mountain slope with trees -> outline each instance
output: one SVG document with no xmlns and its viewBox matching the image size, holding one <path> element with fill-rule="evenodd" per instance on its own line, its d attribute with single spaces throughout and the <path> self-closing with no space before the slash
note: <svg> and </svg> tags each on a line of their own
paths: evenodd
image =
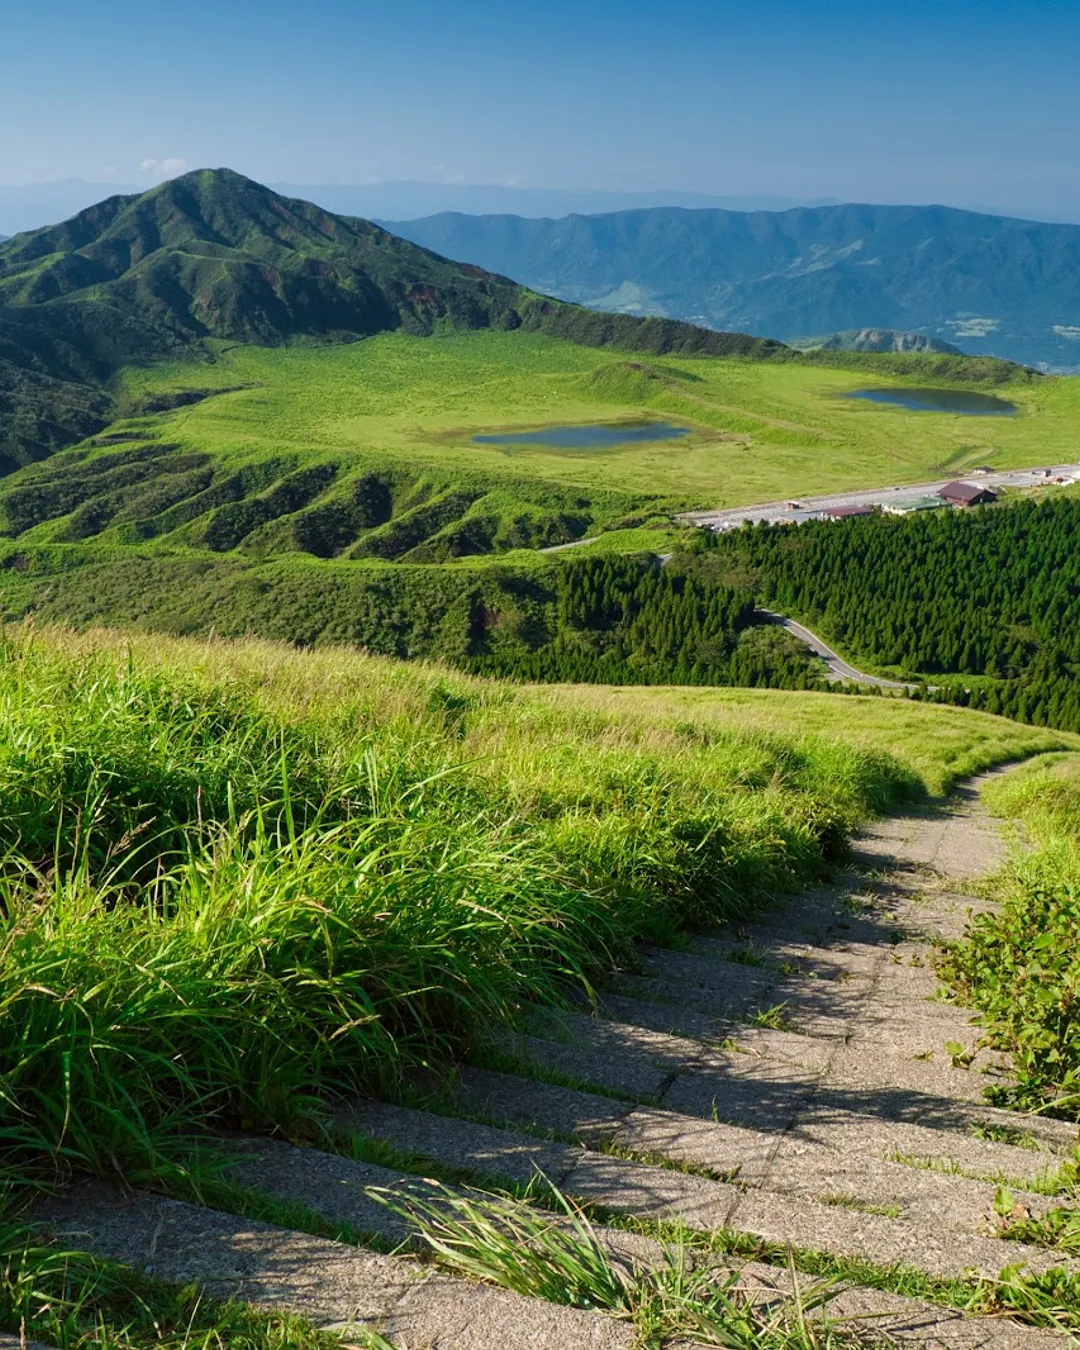
<svg viewBox="0 0 1080 1350">
<path fill-rule="evenodd" d="M 628 313 L 661 315 L 720 328 L 737 328 L 789 341 L 810 335 L 872 327 L 922 331 L 969 351 L 1057 369 L 1080 368 L 1080 225 L 1040 223 L 937 206 L 844 205 L 765 212 L 664 208 L 539 220 L 504 215 L 476 216 L 451 213 L 387 225 L 405 237 L 445 255 L 508 272 L 541 291 L 583 304 Z"/>
</svg>

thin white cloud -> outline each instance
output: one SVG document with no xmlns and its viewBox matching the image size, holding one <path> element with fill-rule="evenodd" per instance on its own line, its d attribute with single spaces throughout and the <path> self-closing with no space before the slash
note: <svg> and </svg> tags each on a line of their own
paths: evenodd
<svg viewBox="0 0 1080 1350">
<path fill-rule="evenodd" d="M 139 166 L 142 172 L 162 181 L 179 176 L 185 172 L 189 166 L 185 159 L 173 156 L 161 159 L 153 158 L 144 159 Z"/>
</svg>

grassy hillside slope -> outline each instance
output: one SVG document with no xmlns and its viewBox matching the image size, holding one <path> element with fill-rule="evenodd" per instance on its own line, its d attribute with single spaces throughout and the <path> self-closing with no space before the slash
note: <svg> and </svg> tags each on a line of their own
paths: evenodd
<svg viewBox="0 0 1080 1350">
<path fill-rule="evenodd" d="M 990 786 L 985 796 L 992 811 L 1017 826 L 1014 853 L 992 888 L 1000 906 L 978 917 L 963 938 L 944 958 L 942 970 L 959 999 L 980 1012 L 986 1044 L 1009 1055 L 1019 1079 L 1009 1094 L 998 1090 L 1001 1101 L 1080 1121 L 1080 1017 L 1077 953 L 1080 942 L 1080 757 L 1074 754 L 1041 756 Z M 1072 1208 L 1054 1212 L 1039 1224 L 1018 1222 L 1013 1234 L 1022 1240 L 1051 1241 L 1074 1252 L 1080 1249 L 1080 1213 Z"/>
<path fill-rule="evenodd" d="M 554 706 L 591 711 L 597 715 L 670 726 L 693 743 L 714 734 L 812 735 L 896 758 L 917 775 L 931 795 L 943 795 L 958 782 L 1002 763 L 1045 752 L 1048 743 L 1080 750 L 1080 736 L 1021 725 L 1004 718 L 967 709 L 888 698 L 868 698 L 820 692 L 753 689 L 697 689 L 673 687 L 635 688 L 577 684 L 548 687 L 534 693 Z"/>
<path fill-rule="evenodd" d="M 7 956 L 0 979 L 0 1127 L 6 1160 L 28 1179 L 62 1165 L 176 1183 L 195 1136 L 218 1124 L 308 1133 L 334 1090 L 388 1088 L 408 1066 L 448 1058 L 513 1016 L 521 1000 L 558 1002 L 564 990 L 628 955 L 634 939 L 669 940 L 677 930 L 752 911 L 771 892 L 807 885 L 843 853 L 844 836 L 862 816 L 924 792 L 918 772 L 897 758 L 843 737 L 724 728 L 703 717 L 589 710 L 539 692 L 334 650 L 309 656 L 266 644 L 211 644 L 9 631 L 0 672 L 0 775 L 4 796 L 0 939 Z M 1000 725 L 981 762 L 1069 743 L 1067 739 Z M 911 710 L 896 702 L 885 712 L 903 740 Z"/>
<path fill-rule="evenodd" d="M 914 777 L 888 758 L 830 743 L 720 734 L 694 749 L 672 731 L 557 710 L 518 690 L 338 653 L 307 660 L 271 647 L 228 648 L 44 635 L 8 638 L 0 678 L 0 769 L 6 805 L 0 924 L 3 946 L 0 1127 L 7 1161 L 52 1166 L 61 1134 L 67 1161 L 96 1171 L 159 1165 L 191 1146 L 187 1133 L 237 1118 L 293 1132 L 334 1088 L 385 1086 L 408 1065 L 449 1056 L 529 1000 L 558 1000 L 561 981 L 583 982 L 642 937 L 662 940 L 678 929 L 749 909 L 769 890 L 811 882 L 861 814 L 918 790 Z"/>
</svg>

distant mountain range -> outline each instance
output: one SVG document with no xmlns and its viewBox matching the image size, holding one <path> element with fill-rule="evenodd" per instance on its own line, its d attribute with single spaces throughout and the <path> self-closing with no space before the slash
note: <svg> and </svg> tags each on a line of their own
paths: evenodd
<svg viewBox="0 0 1080 1350">
<path fill-rule="evenodd" d="M 451 210 L 469 213 L 510 213 L 528 217 L 559 216 L 667 206 L 712 207 L 740 210 L 780 210 L 795 206 L 831 203 L 834 199 L 801 200 L 774 195 L 723 196 L 667 190 L 628 192 L 581 189 L 544 189 L 498 185 L 440 183 L 408 180 L 353 184 L 302 185 L 280 182 L 268 184 L 278 195 L 312 201 L 334 213 L 367 218 L 414 218 Z M 59 222 L 113 195 L 141 195 L 145 186 L 67 180 L 19 185 L 0 184 L 0 237 Z"/>
<path fill-rule="evenodd" d="M 527 218 L 558 218 L 573 214 L 595 214 L 666 207 L 707 208 L 752 212 L 839 205 L 842 199 L 823 196 L 797 198 L 775 194 L 713 194 L 672 189 L 636 190 L 541 188 L 495 184 L 467 184 L 410 180 L 344 184 L 299 184 L 273 181 L 268 185 L 280 195 L 312 201 L 335 213 L 381 220 L 410 220 L 445 212 L 518 215 Z M 92 205 L 113 195 L 141 195 L 146 186 L 69 179 L 23 184 L 0 184 L 0 238 L 65 220 Z M 1029 220 L 1080 223 L 1080 208 L 1070 210 L 973 205 L 969 211 Z"/>
<path fill-rule="evenodd" d="M 591 346 L 612 344 L 630 350 L 767 356 L 785 349 L 747 336 L 708 331 L 678 322 L 597 313 L 548 298 L 473 265 L 452 263 L 367 221 L 332 214 L 308 201 L 286 198 L 228 169 L 193 172 L 138 196 L 113 196 L 55 226 L 17 235 L 0 246 L 0 473 L 93 433 L 112 414 L 109 380 L 121 367 L 194 350 L 214 338 L 272 346 L 297 336 L 343 342 L 396 328 L 420 336 L 447 329 L 526 328 Z"/>
<path fill-rule="evenodd" d="M 630 314 L 657 315 L 791 341 L 873 327 L 922 334 L 972 353 L 997 356 L 1050 370 L 1080 370 L 1080 225 L 1041 223 L 939 207 L 838 205 L 773 212 L 661 208 L 554 219 L 444 213 L 417 220 L 383 221 L 387 228 L 442 255 L 513 275 L 541 292 L 597 308 Z"/>
</svg>

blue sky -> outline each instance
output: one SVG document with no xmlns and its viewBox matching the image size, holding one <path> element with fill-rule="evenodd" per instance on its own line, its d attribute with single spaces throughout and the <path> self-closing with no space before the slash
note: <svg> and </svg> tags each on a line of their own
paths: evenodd
<svg viewBox="0 0 1080 1350">
<path fill-rule="evenodd" d="M 319 183 L 414 179 L 629 190 L 671 188 L 719 194 L 772 193 L 790 196 L 1074 209 L 1080 205 L 1080 142 L 1075 73 L 1080 65 L 1080 4 L 1075 0 L 747 0 L 575 0 L 378 0 L 263 0 L 259 5 L 203 0 L 162 7 L 140 1 L 5 0 L 3 32 L 5 70 L 0 89 L 0 184 L 60 178 L 146 182 L 180 167 L 226 164 L 261 180 Z"/>
</svg>

